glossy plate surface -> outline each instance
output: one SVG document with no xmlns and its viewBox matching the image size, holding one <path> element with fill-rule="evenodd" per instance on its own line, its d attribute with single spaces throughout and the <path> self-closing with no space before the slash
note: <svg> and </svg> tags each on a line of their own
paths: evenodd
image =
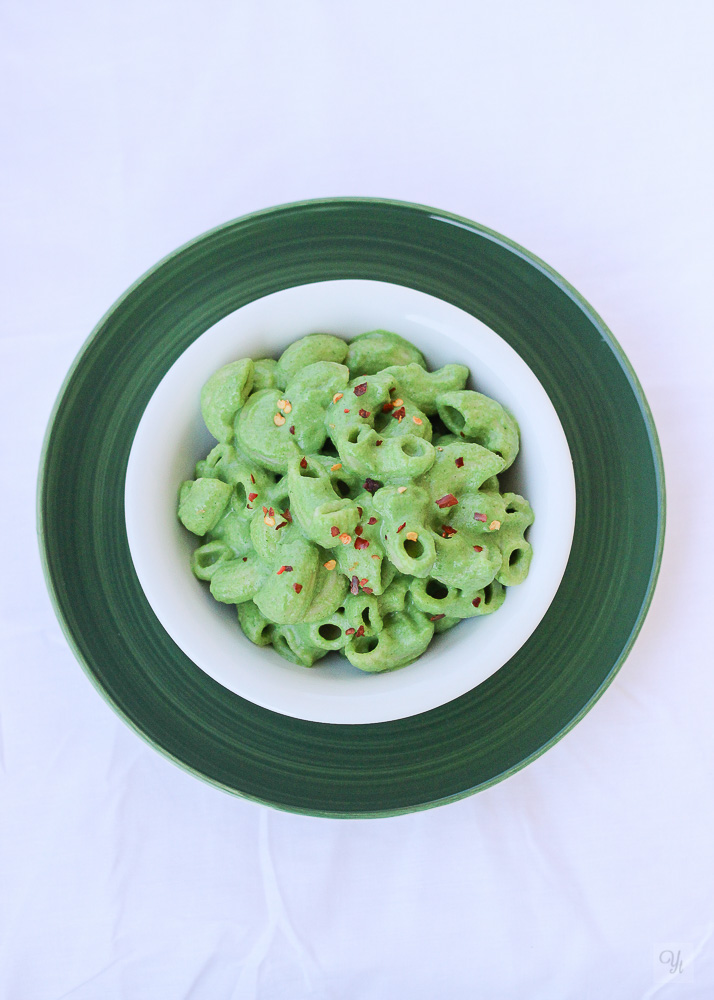
<svg viewBox="0 0 714 1000">
<path fill-rule="evenodd" d="M 656 433 L 644 396 L 624 355 L 599 317 L 563 279 L 522 248 L 472 222 L 419 206 L 371 200 L 339 199 L 284 206 L 240 219 L 208 233 L 172 254 L 139 280 L 106 314 L 76 359 L 57 402 L 45 444 L 39 494 L 39 527 L 48 584 L 68 639 L 94 682 L 124 719 L 158 749 L 189 770 L 223 788 L 281 808 L 321 815 L 360 816 L 392 814 L 435 805 L 483 788 L 522 767 L 558 740 L 595 702 L 628 654 L 649 605 L 660 561 L 664 522 L 664 487 Z M 577 514 L 571 555 L 561 587 L 537 630 L 509 662 L 475 689 L 438 708 L 406 718 L 368 725 L 336 725 L 289 718 L 258 706 L 226 690 L 193 664 L 158 623 L 138 582 L 129 553 L 124 516 L 124 480 L 134 434 L 149 399 L 172 363 L 209 327 L 247 302 L 294 285 L 343 278 L 363 278 L 400 284 L 437 296 L 483 321 L 517 351 L 546 389 L 565 431 L 576 472 Z"/>
</svg>

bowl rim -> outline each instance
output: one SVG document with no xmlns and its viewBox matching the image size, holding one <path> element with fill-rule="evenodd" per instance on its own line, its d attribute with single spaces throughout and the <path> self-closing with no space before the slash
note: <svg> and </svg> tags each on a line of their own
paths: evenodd
<svg viewBox="0 0 714 1000">
<path fill-rule="evenodd" d="M 220 224 L 198 235 L 164 256 L 136 279 L 105 312 L 88 336 L 68 370 L 53 405 L 42 445 L 38 476 L 37 507 L 37 529 L 42 567 L 51 601 L 69 646 L 97 689 L 131 728 L 153 747 L 187 771 L 216 786 L 249 799 L 293 812 L 347 818 L 396 815 L 431 807 L 460 799 L 491 786 L 528 765 L 561 740 L 593 707 L 613 680 L 636 640 L 651 604 L 662 560 L 666 514 L 666 498 L 663 459 L 653 416 L 637 375 L 621 346 L 600 316 L 580 293 L 551 266 L 516 242 L 468 218 L 418 203 L 385 198 L 340 196 L 297 201 L 264 208 Z M 639 607 L 628 636 L 599 685 L 564 725 L 534 750 L 513 764 L 476 785 L 429 800 L 399 806 L 355 811 L 307 808 L 273 800 L 235 787 L 201 771 L 181 759 L 144 731 L 122 708 L 93 671 L 78 642 L 63 611 L 57 582 L 54 578 L 48 552 L 45 501 L 50 448 L 58 414 L 78 369 L 109 321 L 147 280 L 192 248 L 225 231 L 285 212 L 331 206 L 380 206 L 426 213 L 431 219 L 461 228 L 479 238 L 488 240 L 506 249 L 537 270 L 569 298 L 598 332 L 614 356 L 628 383 L 642 419 L 652 461 L 656 524 L 647 581 Z"/>
</svg>

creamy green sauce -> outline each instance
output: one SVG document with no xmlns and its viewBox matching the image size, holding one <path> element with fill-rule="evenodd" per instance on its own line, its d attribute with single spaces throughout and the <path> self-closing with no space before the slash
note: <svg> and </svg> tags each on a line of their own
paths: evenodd
<svg viewBox="0 0 714 1000">
<path fill-rule="evenodd" d="M 459 620 L 496 612 L 505 599 L 505 588 L 524 581 L 533 553 L 523 534 L 535 518 L 527 501 L 514 493 L 500 493 L 498 477 L 517 457 L 520 436 L 515 419 L 495 400 L 465 388 L 468 368 L 453 363 L 430 373 L 420 352 L 403 338 L 384 330 L 360 334 L 350 344 L 335 336 L 315 334 L 292 343 L 278 359 L 238 360 L 217 371 L 202 388 L 201 407 L 206 426 L 219 443 L 196 467 L 195 479 L 181 484 L 178 513 L 181 523 L 202 540 L 192 557 L 192 570 L 218 601 L 236 605 L 239 623 L 252 643 L 272 646 L 285 658 L 308 667 L 334 649 L 363 671 L 380 672 L 403 666 L 422 654 L 435 634 L 457 625 Z"/>
</svg>

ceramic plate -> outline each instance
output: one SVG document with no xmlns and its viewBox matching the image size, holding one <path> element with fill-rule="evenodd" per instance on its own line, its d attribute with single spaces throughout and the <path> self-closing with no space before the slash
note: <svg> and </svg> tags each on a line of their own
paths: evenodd
<svg viewBox="0 0 714 1000">
<path fill-rule="evenodd" d="M 626 657 L 649 606 L 661 556 L 664 520 L 664 493 L 660 453 L 649 409 L 629 363 L 598 315 L 563 279 L 525 249 L 474 223 L 429 208 L 385 201 L 338 199 L 283 206 L 240 219 L 210 232 L 172 254 L 140 279 L 103 318 L 76 360 L 57 401 L 45 443 L 39 490 L 39 529 L 48 584 L 63 628 L 81 663 L 110 704 L 151 744 L 188 770 L 229 791 L 295 812 L 348 817 L 388 815 L 436 805 L 485 788 L 527 764 L 563 736 L 597 700 Z M 437 298 L 484 323 L 520 356 L 544 388 L 565 432 L 575 475 L 577 511 L 570 557 L 560 587 L 537 628 L 504 665 L 476 687 L 432 709 L 377 723 L 335 723 L 290 717 L 234 693 L 197 666 L 160 624 L 138 580 L 128 545 L 124 503 L 127 465 L 138 426 L 159 384 L 182 354 L 215 324 L 247 304 L 296 286 L 347 279 L 392 283 Z"/>
</svg>

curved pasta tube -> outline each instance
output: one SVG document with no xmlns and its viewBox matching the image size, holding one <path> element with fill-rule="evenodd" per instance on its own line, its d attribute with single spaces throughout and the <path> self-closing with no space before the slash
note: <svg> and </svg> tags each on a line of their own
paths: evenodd
<svg viewBox="0 0 714 1000">
<path fill-rule="evenodd" d="M 448 364 L 430 373 L 418 364 L 413 363 L 403 366 L 391 366 L 384 370 L 395 378 L 395 390 L 399 397 L 406 396 L 428 416 L 437 413 L 436 399 L 439 394 L 463 389 L 469 376 L 469 371 L 466 366 L 458 364 Z"/>
<path fill-rule="evenodd" d="M 266 568 L 255 552 L 250 552 L 247 556 L 235 558 L 230 560 L 223 561 L 212 575 L 210 582 L 211 593 L 215 599 L 223 603 L 238 604 L 249 600 L 255 596 L 259 590 L 267 573 Z"/>
<path fill-rule="evenodd" d="M 429 498 L 425 491 L 413 483 L 405 487 L 385 487 L 376 493 L 373 502 L 382 519 L 380 533 L 388 558 L 400 573 L 421 577 L 429 575 L 436 557 L 435 539 L 426 524 Z"/>
<path fill-rule="evenodd" d="M 318 553 L 316 547 L 299 537 L 294 540 L 280 546 L 277 558 L 262 576 L 259 587 L 252 597 L 259 609 L 267 618 L 278 624 L 294 624 L 304 621 L 306 613 L 311 605 L 318 577 Z"/>
<path fill-rule="evenodd" d="M 511 586 L 521 584 L 528 574 L 532 557 L 532 547 L 524 536 L 525 531 L 534 521 L 534 514 L 528 502 L 518 495 L 508 492 L 501 497 L 504 505 L 504 518 L 498 534 L 498 542 L 503 556 L 501 568 L 496 578 L 502 585 Z"/>
<path fill-rule="evenodd" d="M 249 601 L 238 605 L 237 612 L 239 623 L 244 633 L 250 641 L 259 646 L 266 646 L 271 644 L 276 626 L 261 613 L 253 601 Z"/>
<path fill-rule="evenodd" d="M 291 460 L 288 471 L 288 486 L 291 498 L 292 511 L 306 536 L 325 548 L 330 548 L 338 543 L 340 535 L 353 533 L 359 519 L 357 507 L 352 501 L 338 498 L 329 476 L 320 465 L 311 458 L 302 457 Z"/>
<path fill-rule="evenodd" d="M 425 651 L 434 633 L 434 625 L 425 614 L 419 611 L 413 603 L 407 601 L 402 611 L 389 614 L 384 618 L 384 627 L 380 632 L 374 635 L 353 636 L 344 648 L 345 654 L 354 667 L 367 672 L 381 672 L 393 670 L 406 665 L 414 660 Z"/>
<path fill-rule="evenodd" d="M 283 352 L 276 366 L 275 377 L 278 388 L 285 389 L 292 378 L 303 369 L 317 362 L 326 362 L 341 363 L 345 358 L 348 352 L 348 344 L 340 338 L 332 335 L 320 334 L 311 334 L 294 342 Z"/>
<path fill-rule="evenodd" d="M 222 563 L 229 559 L 234 558 L 234 554 L 229 546 L 222 541 L 212 540 L 194 550 L 191 560 L 191 567 L 195 576 L 202 580 L 210 580 L 213 575 Z"/>
<path fill-rule="evenodd" d="M 204 421 L 211 434 L 220 442 L 229 443 L 234 437 L 234 422 L 237 412 L 241 409 L 252 390 L 254 367 L 252 359 L 241 359 L 224 366 L 211 376 L 202 388 L 201 395 L 201 410 Z"/>
<path fill-rule="evenodd" d="M 312 643 L 308 629 L 304 626 L 289 625 L 281 626 L 274 626 L 272 639 L 273 645 L 277 652 L 286 659 L 306 667 L 312 667 L 315 662 L 327 655 L 328 650 Z"/>
<path fill-rule="evenodd" d="M 286 471 L 289 458 L 298 453 L 294 435 L 290 434 L 287 420 L 277 404 L 281 398 L 280 391 L 273 389 L 265 389 L 252 394 L 239 413 L 236 423 L 236 439 L 239 446 L 249 458 L 265 469 L 282 473 Z"/>
<path fill-rule="evenodd" d="M 441 393 L 436 400 L 438 413 L 445 425 L 455 434 L 467 440 L 473 441 L 487 448 L 503 459 L 505 470 L 512 464 L 519 450 L 519 430 L 516 421 L 497 401 L 472 390 Z"/>
<path fill-rule="evenodd" d="M 357 376 L 374 374 L 389 366 L 403 366 L 414 363 L 426 368 L 425 359 L 419 350 L 403 338 L 389 331 L 375 330 L 357 336 L 351 342 L 344 362 L 349 368 L 352 375 Z"/>
<path fill-rule="evenodd" d="M 201 537 L 215 527 L 228 504 L 232 491 L 231 486 L 215 478 L 200 478 L 194 481 L 182 484 L 179 497 L 178 517 L 189 531 Z"/>
<path fill-rule="evenodd" d="M 327 434 L 324 413 L 331 406 L 333 395 L 345 389 L 349 376 L 348 369 L 343 365 L 326 361 L 321 361 L 307 366 L 295 374 L 290 380 L 285 390 L 284 411 L 294 430 L 294 439 L 301 451 L 309 453 L 316 452 L 324 445 Z"/>
<path fill-rule="evenodd" d="M 253 385 L 253 392 L 263 389 L 277 387 L 276 375 L 277 361 L 271 358 L 254 360 Z"/>
<path fill-rule="evenodd" d="M 415 605 L 422 611 L 430 616 L 443 614 L 451 618 L 461 619 L 481 616 L 494 612 L 502 605 L 505 598 L 505 589 L 498 581 L 493 580 L 479 588 L 466 587 L 462 589 L 455 585 L 446 586 L 434 578 L 411 581 L 410 589 Z"/>
</svg>

